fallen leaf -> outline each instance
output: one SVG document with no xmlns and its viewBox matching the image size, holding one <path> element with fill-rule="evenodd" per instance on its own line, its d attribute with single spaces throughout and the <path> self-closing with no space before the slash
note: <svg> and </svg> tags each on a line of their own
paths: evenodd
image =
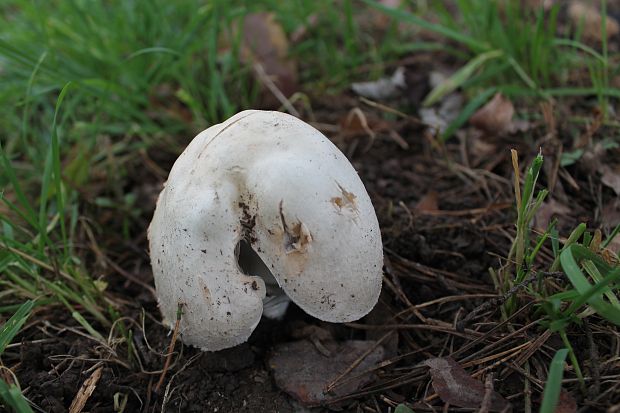
<svg viewBox="0 0 620 413">
<path fill-rule="evenodd" d="M 444 402 L 455 406 L 469 408 L 479 408 L 485 396 L 485 387 L 483 383 L 473 378 L 453 359 L 448 358 L 435 358 L 427 360 L 422 363 L 430 367 L 430 373 L 432 380 L 432 385 L 434 390 Z M 493 391 L 491 396 L 490 411 L 502 411 L 510 406 L 509 402 L 498 393 Z"/>
<path fill-rule="evenodd" d="M 439 210 L 438 203 L 438 193 L 432 190 L 424 195 L 417 203 L 415 209 L 422 212 L 427 211 L 435 211 Z"/>
<path fill-rule="evenodd" d="M 532 124 L 530 121 L 523 119 L 513 119 L 509 126 L 507 130 L 507 133 L 512 134 L 520 133 L 524 133 L 532 129 Z"/>
<path fill-rule="evenodd" d="M 601 211 L 600 221 L 604 229 L 611 231 L 620 223 L 620 197 L 605 203 Z"/>
<path fill-rule="evenodd" d="M 569 166 L 575 163 L 580 160 L 580 159 L 584 153 L 584 149 L 576 149 L 572 151 L 563 152 L 561 157 L 560 166 L 564 167 Z"/>
<path fill-rule="evenodd" d="M 559 399 L 554 412 L 557 413 L 575 413 L 578 407 L 577 403 L 570 393 L 563 389 L 561 389 Z"/>
<path fill-rule="evenodd" d="M 429 125 L 430 132 L 433 134 L 440 134 L 447 129 L 448 123 L 446 119 L 444 119 L 440 116 L 437 109 L 433 108 L 423 108 L 419 110 L 419 115 L 421 120 L 424 124 Z"/>
<path fill-rule="evenodd" d="M 94 391 L 99 380 L 102 374 L 103 366 L 100 366 L 86 379 L 78 391 L 70 406 L 69 411 L 71 413 L 80 413 L 84 408 L 86 403 Z"/>
<path fill-rule="evenodd" d="M 512 122 L 512 118 L 514 114 L 514 107 L 511 101 L 498 92 L 494 97 L 474 114 L 469 120 L 470 124 L 490 135 L 498 135 L 510 128 Z"/>
<path fill-rule="evenodd" d="M 351 371 L 340 381 L 342 385 L 336 386 L 330 394 L 325 392 L 326 386 L 343 373 L 361 356 L 376 345 L 374 341 L 348 341 L 338 344 L 332 342 L 323 344 L 329 349 L 330 356 L 327 356 L 318 350 L 314 344 L 306 340 L 282 344 L 276 347 L 274 353 L 269 360 L 269 366 L 273 370 L 276 385 L 281 389 L 304 404 L 318 404 L 330 398 L 349 394 L 371 380 L 371 376 L 358 377 L 351 379 L 360 373 L 370 368 L 383 359 L 385 350 L 379 345 L 373 350 Z"/>
<path fill-rule="evenodd" d="M 604 205 L 601 211 L 600 218 L 602 228 L 609 234 L 620 222 L 620 196 L 609 202 Z M 602 254 L 608 263 L 617 262 L 617 255 L 620 254 L 620 232 L 608 243 L 607 247 Z"/>
<path fill-rule="evenodd" d="M 559 202 L 554 199 L 550 199 L 547 201 L 542 203 L 535 215 L 534 226 L 542 230 L 546 229 L 554 216 L 559 216 L 561 217 L 570 214 L 571 210 L 569 207 Z"/>
<path fill-rule="evenodd" d="M 482 134 L 470 134 L 467 138 L 466 147 L 470 162 L 470 166 L 477 168 L 481 168 L 485 169 L 488 167 L 480 165 L 498 162 L 495 158 L 502 157 L 503 160 L 503 151 L 499 149 L 500 142 L 493 138 L 492 137 L 482 136 Z"/>
<path fill-rule="evenodd" d="M 591 111 L 592 113 L 591 120 L 586 124 L 584 129 L 580 135 L 573 143 L 573 147 L 576 149 L 585 147 L 592 144 L 594 141 L 594 137 L 603 125 L 604 121 L 604 116 L 603 111 L 599 108 L 595 108 Z M 604 145 L 599 141 L 595 144 L 600 147 L 604 147 Z"/>
<path fill-rule="evenodd" d="M 298 78 L 297 67 L 294 61 L 289 59 L 288 46 L 288 40 L 284 31 L 276 19 L 274 13 L 250 13 L 244 18 L 241 52 L 242 61 L 253 66 L 260 65 L 264 72 L 280 91 L 287 98 L 298 90 Z M 266 106 L 279 106 L 279 101 L 268 94 L 264 98 Z"/>
<path fill-rule="evenodd" d="M 398 67 L 391 77 L 385 77 L 374 81 L 364 82 L 356 82 L 351 85 L 351 89 L 357 94 L 364 97 L 375 100 L 383 100 L 392 99 L 401 95 L 406 86 L 405 71 L 405 67 Z"/>
<path fill-rule="evenodd" d="M 599 168 L 599 172 L 601 172 L 601 182 L 605 185 L 613 189 L 616 195 L 620 195 L 620 168 L 616 167 L 615 168 L 608 165 L 601 165 Z"/>
<path fill-rule="evenodd" d="M 581 166 L 589 173 L 595 173 L 597 170 L 600 171 L 600 168 L 605 165 L 604 159 L 606 152 L 606 148 L 599 142 L 597 142 L 592 145 L 587 146 L 581 156 L 580 162 Z"/>
<path fill-rule="evenodd" d="M 431 132 L 440 134 L 444 132 L 450 123 L 457 118 L 461 110 L 463 103 L 463 97 L 458 93 L 453 93 L 443 98 L 439 107 L 440 108 L 424 108 L 420 109 L 419 114 L 422 122 L 428 125 L 433 129 Z"/>
<path fill-rule="evenodd" d="M 603 249 L 602 255 L 606 262 L 610 264 L 617 265 L 619 260 L 618 257 L 620 253 L 620 234 L 618 234 L 608 243 L 607 248 Z"/>
<path fill-rule="evenodd" d="M 599 43 L 602 39 L 602 17 L 598 8 L 590 3 L 579 0 L 575 0 L 570 3 L 568 10 L 568 14 L 573 23 L 578 27 L 582 27 L 582 35 L 586 41 Z M 620 24 L 609 14 L 606 18 L 606 32 L 607 38 L 620 34 Z"/>
</svg>

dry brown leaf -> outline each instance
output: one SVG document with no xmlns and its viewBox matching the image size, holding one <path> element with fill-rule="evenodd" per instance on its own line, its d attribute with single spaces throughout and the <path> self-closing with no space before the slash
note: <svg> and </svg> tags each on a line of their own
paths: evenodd
<svg viewBox="0 0 620 413">
<path fill-rule="evenodd" d="M 69 408 L 69 413 L 80 413 L 83 409 L 86 403 L 94 391 L 99 380 L 102 374 L 103 366 L 100 366 L 86 379 L 78 391 Z"/>
<path fill-rule="evenodd" d="M 499 149 L 497 140 L 493 139 L 485 139 L 485 137 L 480 134 L 473 134 L 466 140 L 466 147 L 468 155 L 470 159 L 471 166 L 476 167 L 484 163 L 486 163 L 495 158 L 498 154 L 503 156 Z"/>
<path fill-rule="evenodd" d="M 617 234 L 608 244 L 606 249 L 604 249 L 602 255 L 606 261 L 606 262 L 611 263 L 619 261 L 617 258 L 620 253 L 620 234 Z"/>
<path fill-rule="evenodd" d="M 494 97 L 474 114 L 469 120 L 470 124 L 488 134 L 495 135 L 499 134 L 507 130 L 511 125 L 514 112 L 514 107 L 511 101 L 499 93 L 497 93 Z"/>
<path fill-rule="evenodd" d="M 561 390 L 558 402 L 556 406 L 555 413 L 575 413 L 578 407 L 577 403 L 570 393 L 563 389 Z"/>
<path fill-rule="evenodd" d="M 598 170 L 604 165 L 604 159 L 606 152 L 606 148 L 599 142 L 597 142 L 592 145 L 586 147 L 580 159 L 581 166 L 589 173 L 594 174 Z"/>
<path fill-rule="evenodd" d="M 604 229 L 611 231 L 620 223 L 620 198 L 616 198 L 616 199 L 606 203 L 601 210 L 601 215 L 600 220 Z"/>
<path fill-rule="evenodd" d="M 613 189 L 616 195 L 620 195 L 620 168 L 616 167 L 612 167 L 604 164 L 599 167 L 599 171 L 601 172 L 601 182 L 605 185 Z"/>
<path fill-rule="evenodd" d="M 375 341 L 348 341 L 338 344 L 331 342 L 323 344 L 329 351 L 329 356 L 317 349 L 316 345 L 306 340 L 282 344 L 276 347 L 274 353 L 269 360 L 269 366 L 273 370 L 275 381 L 277 386 L 304 404 L 318 404 L 330 398 L 344 395 L 352 392 L 371 379 L 369 375 L 348 380 L 370 368 L 383 359 L 384 351 L 382 347 L 378 346 L 358 365 L 341 380 L 342 384 L 335 387 L 331 393 L 325 393 L 325 388 L 329 384 L 354 363 L 357 359 L 376 345 Z"/>
<path fill-rule="evenodd" d="M 434 390 L 444 402 L 455 406 L 469 408 L 479 408 L 485 396 L 485 387 L 483 383 L 473 378 L 453 359 L 448 357 L 444 358 L 435 358 L 427 360 L 422 363 L 430 367 L 430 373 L 432 380 L 432 385 Z M 491 400 L 489 410 L 498 412 L 502 411 L 510 406 L 509 402 L 498 393 L 493 391 L 491 396 Z"/>
<path fill-rule="evenodd" d="M 582 34 L 585 40 L 599 43 L 602 39 L 602 17 L 598 8 L 593 4 L 579 0 L 573 0 L 570 4 L 568 10 L 568 14 L 574 25 L 583 29 Z M 608 15 L 606 19 L 606 33 L 608 38 L 620 34 L 620 26 L 617 20 Z"/>
<path fill-rule="evenodd" d="M 244 20 L 241 53 L 241 57 L 244 62 L 253 66 L 259 64 L 268 76 L 285 97 L 289 97 L 298 90 L 298 77 L 296 63 L 288 58 L 288 40 L 284 31 L 276 19 L 274 13 L 249 13 Z M 277 100 L 272 97 L 265 99 L 269 101 L 266 106 L 279 106 Z"/>
<path fill-rule="evenodd" d="M 417 203 L 415 209 L 418 211 L 424 212 L 431 211 L 435 211 L 439 210 L 438 203 L 438 193 L 432 190 L 424 195 Z"/>
<path fill-rule="evenodd" d="M 547 228 L 553 217 L 561 217 L 570 214 L 571 210 L 569 207 L 559 202 L 554 199 L 550 199 L 547 201 L 542 203 L 535 215 L 534 225 L 538 228 L 543 230 Z"/>
</svg>

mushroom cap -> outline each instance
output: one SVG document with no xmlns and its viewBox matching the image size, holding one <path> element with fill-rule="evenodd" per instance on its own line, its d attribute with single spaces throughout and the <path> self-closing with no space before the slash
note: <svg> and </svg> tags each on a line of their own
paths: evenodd
<svg viewBox="0 0 620 413">
<path fill-rule="evenodd" d="M 196 136 L 177 160 L 160 195 L 148 233 L 151 259 L 159 304 L 166 325 L 174 325 L 181 304 L 180 332 L 183 342 L 211 351 L 231 347 L 246 341 L 261 319 L 265 285 L 262 278 L 243 273 L 237 261 L 236 247 L 243 238 L 250 245 L 270 270 L 284 292 L 307 313 L 321 320 L 332 322 L 354 321 L 366 315 L 376 304 L 381 289 L 383 257 L 380 231 L 373 206 L 360 178 L 345 156 L 323 135 L 311 126 L 292 116 L 278 112 L 250 110 L 238 113 L 223 123 L 211 127 Z"/>
</svg>

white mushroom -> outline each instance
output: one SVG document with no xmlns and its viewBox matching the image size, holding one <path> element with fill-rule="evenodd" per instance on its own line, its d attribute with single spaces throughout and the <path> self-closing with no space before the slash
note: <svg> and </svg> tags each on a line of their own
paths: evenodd
<svg viewBox="0 0 620 413">
<path fill-rule="evenodd" d="M 167 326 L 174 325 L 181 304 L 180 332 L 183 342 L 211 351 L 231 347 L 246 341 L 259 322 L 266 293 L 265 281 L 258 274 L 244 273 L 238 261 L 239 244 L 244 239 L 269 269 L 287 296 L 310 315 L 328 322 L 346 322 L 356 320 L 367 314 L 376 304 L 381 289 L 383 254 L 379 227 L 371 201 L 357 173 L 343 154 L 320 132 L 297 118 L 283 113 L 251 110 L 239 113 L 221 124 L 213 126 L 196 136 L 174 164 L 167 183 L 160 195 L 148 233 L 151 259 L 160 308 Z"/>
</svg>

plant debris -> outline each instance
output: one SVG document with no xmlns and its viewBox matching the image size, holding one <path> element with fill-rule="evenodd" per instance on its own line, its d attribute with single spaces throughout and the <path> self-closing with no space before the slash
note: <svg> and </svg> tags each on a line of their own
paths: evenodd
<svg viewBox="0 0 620 413">
<path fill-rule="evenodd" d="M 273 371 L 276 384 L 283 390 L 304 404 L 309 405 L 318 405 L 332 398 L 352 393 L 362 385 L 372 380 L 372 374 L 364 373 L 383 359 L 384 352 L 383 348 L 372 341 L 361 341 L 327 342 L 322 345 L 328 350 L 327 354 L 308 339 L 276 346 L 269 360 L 269 366 Z M 364 357 L 352 369 L 346 370 L 360 358 Z M 343 377 L 342 373 L 349 373 Z"/>
<path fill-rule="evenodd" d="M 514 111 L 514 107 L 511 101 L 498 92 L 494 97 L 474 114 L 469 120 L 470 124 L 488 134 L 495 135 L 499 135 L 511 127 Z"/>
<path fill-rule="evenodd" d="M 490 392 L 490 397 L 489 410 L 499 412 L 509 410 L 509 402 L 499 394 L 491 389 L 485 389 L 485 385 L 468 374 L 462 366 L 452 359 L 448 357 L 446 358 L 436 358 L 427 360 L 422 363 L 430 368 L 433 388 L 444 402 L 460 407 L 475 408 L 480 408 L 483 403 L 487 392 Z"/>
</svg>

